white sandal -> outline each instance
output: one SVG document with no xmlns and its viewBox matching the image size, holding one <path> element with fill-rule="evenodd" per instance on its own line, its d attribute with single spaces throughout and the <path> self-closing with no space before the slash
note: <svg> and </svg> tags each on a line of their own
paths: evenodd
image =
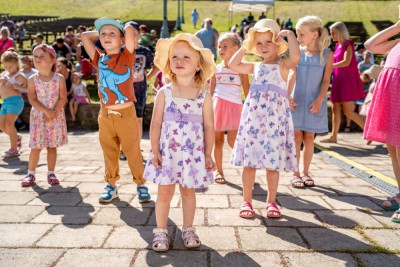
<svg viewBox="0 0 400 267">
<path fill-rule="evenodd" d="M 201 242 L 198 236 L 195 232 L 195 228 L 193 227 L 184 227 L 182 230 L 182 237 L 184 244 L 185 247 L 188 248 L 195 248 L 200 247 L 201 243 Z"/>
<path fill-rule="evenodd" d="M 167 251 L 169 248 L 169 243 L 168 230 L 166 229 L 160 228 L 156 228 L 154 229 L 153 230 L 153 236 L 152 247 L 154 251 L 163 252 L 163 251 Z"/>
</svg>

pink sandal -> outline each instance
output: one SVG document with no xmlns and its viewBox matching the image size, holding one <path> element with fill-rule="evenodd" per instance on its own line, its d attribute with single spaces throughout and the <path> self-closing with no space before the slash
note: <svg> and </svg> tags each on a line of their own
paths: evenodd
<svg viewBox="0 0 400 267">
<path fill-rule="evenodd" d="M 245 202 L 244 202 L 241 207 L 239 215 L 242 218 L 253 218 L 255 216 L 255 212 L 254 211 L 251 203 Z"/>
<path fill-rule="evenodd" d="M 163 252 L 163 251 L 167 251 L 169 248 L 169 242 L 168 231 L 167 229 L 159 228 L 155 228 L 153 231 L 153 236 L 152 247 L 154 251 Z"/>
<path fill-rule="evenodd" d="M 276 203 L 267 203 L 266 210 L 267 211 L 266 214 L 268 218 L 279 218 L 281 217 L 281 213 Z"/>
<path fill-rule="evenodd" d="M 200 247 L 201 243 L 201 242 L 198 236 L 195 232 L 195 228 L 193 227 L 183 227 L 182 232 L 182 237 L 184 244 L 185 247 L 188 248 L 195 248 Z"/>
</svg>

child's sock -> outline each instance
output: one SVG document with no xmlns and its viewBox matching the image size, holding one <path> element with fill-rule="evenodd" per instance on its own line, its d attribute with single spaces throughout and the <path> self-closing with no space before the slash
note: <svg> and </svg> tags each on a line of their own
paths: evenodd
<svg viewBox="0 0 400 267">
<path fill-rule="evenodd" d="M 48 171 L 47 175 L 54 174 L 54 171 Z"/>
<path fill-rule="evenodd" d="M 31 174 L 31 175 L 35 175 L 35 171 L 28 170 L 28 175 Z"/>
</svg>

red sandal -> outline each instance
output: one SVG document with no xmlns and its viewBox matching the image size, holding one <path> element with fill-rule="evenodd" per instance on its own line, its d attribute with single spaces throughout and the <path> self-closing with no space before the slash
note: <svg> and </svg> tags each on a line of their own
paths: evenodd
<svg viewBox="0 0 400 267">
<path fill-rule="evenodd" d="M 281 213 L 276 203 L 267 203 L 266 210 L 266 214 L 268 218 L 279 218 L 281 217 Z"/>
<path fill-rule="evenodd" d="M 244 202 L 241 207 L 239 215 L 242 218 L 253 218 L 255 216 L 255 212 L 254 211 L 251 203 L 245 202 Z"/>
</svg>

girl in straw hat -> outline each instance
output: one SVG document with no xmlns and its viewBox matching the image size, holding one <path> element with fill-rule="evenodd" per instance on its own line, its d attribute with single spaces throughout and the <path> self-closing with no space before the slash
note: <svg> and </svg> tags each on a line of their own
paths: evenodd
<svg viewBox="0 0 400 267">
<path fill-rule="evenodd" d="M 157 44 L 154 63 L 171 82 L 163 86 L 159 91 L 156 98 L 150 129 L 151 153 L 144 172 L 144 179 L 158 184 L 158 196 L 155 209 L 156 215 L 157 228 L 153 230 L 154 237 L 152 246 L 155 251 L 166 251 L 169 247 L 167 224 L 170 205 L 175 189 L 175 185 L 179 184 L 183 205 L 183 224 L 182 237 L 186 248 L 200 247 L 201 243 L 193 226 L 192 228 L 196 207 L 195 188 L 203 188 L 212 183 L 214 179 L 212 171 L 215 170 L 215 164 L 211 157 L 211 153 L 214 142 L 214 126 L 211 94 L 204 88 L 208 79 L 212 77 L 215 71 L 215 65 L 211 51 L 204 48 L 200 40 L 191 34 L 177 34 L 174 38 L 159 40 Z"/>
<path fill-rule="evenodd" d="M 253 80 L 250 88 L 250 92 L 245 101 L 238 133 L 233 150 L 231 161 L 235 166 L 244 166 L 242 178 L 243 186 L 243 197 L 244 201 L 239 216 L 247 219 L 255 216 L 252 206 L 252 193 L 256 169 L 267 169 L 268 193 L 266 209 L 268 218 L 278 218 L 282 215 L 275 201 L 279 179 L 279 171 L 297 171 L 293 123 L 288 100 L 287 81 L 290 69 L 295 68 L 300 58 L 300 50 L 294 33 L 287 30 L 280 31 L 279 25 L 273 20 L 263 19 L 256 23 L 254 27 L 250 29 L 244 44 L 233 57 L 229 64 L 229 68 L 240 73 L 247 74 L 253 73 Z M 246 50 L 257 53 L 263 58 L 263 62 L 253 63 L 243 63 L 242 59 Z M 287 51 L 289 47 L 290 52 L 288 57 L 283 58 L 279 57 Z M 288 43 L 281 39 L 282 35 L 287 37 Z"/>
</svg>

